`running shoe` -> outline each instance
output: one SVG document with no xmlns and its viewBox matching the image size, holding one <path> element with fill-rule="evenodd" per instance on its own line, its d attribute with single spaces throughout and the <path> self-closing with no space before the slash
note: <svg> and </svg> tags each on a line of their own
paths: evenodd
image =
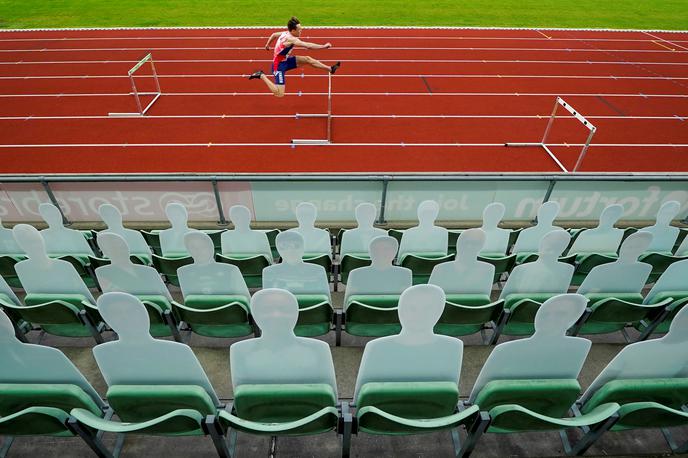
<svg viewBox="0 0 688 458">
<path fill-rule="evenodd" d="M 261 70 L 258 70 L 250 75 L 248 78 L 250 80 L 254 79 L 258 79 L 265 73 Z"/>
<path fill-rule="evenodd" d="M 340 66 L 341 66 L 341 62 L 337 62 L 337 63 L 330 67 L 330 72 L 331 74 L 335 74 L 335 73 Z"/>
</svg>

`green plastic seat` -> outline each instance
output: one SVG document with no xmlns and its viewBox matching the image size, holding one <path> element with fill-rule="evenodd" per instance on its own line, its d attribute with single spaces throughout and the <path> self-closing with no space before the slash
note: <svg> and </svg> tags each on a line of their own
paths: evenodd
<svg viewBox="0 0 688 458">
<path fill-rule="evenodd" d="M 501 333 L 507 335 L 514 335 L 518 336 L 531 335 L 535 332 L 534 323 L 535 317 L 541 305 L 547 300 L 559 294 L 560 293 L 514 293 L 507 296 L 504 303 L 504 309 L 508 311 L 508 316 Z M 495 339 L 492 343 L 496 343 Z"/>
<path fill-rule="evenodd" d="M 111 263 L 110 259 L 90 256 L 88 258 L 90 265 L 94 270 L 102 266 L 108 265 Z M 131 255 L 130 259 L 134 264 L 145 265 L 151 265 L 151 260 L 147 256 L 137 255 Z"/>
<path fill-rule="evenodd" d="M 92 272 L 91 267 L 89 264 L 89 256 L 87 255 L 82 256 L 68 255 L 64 255 L 60 256 L 50 256 L 53 257 L 70 262 L 73 266 L 88 288 L 97 288 L 97 282 Z"/>
<path fill-rule="evenodd" d="M 150 334 L 155 337 L 159 337 L 174 336 L 176 341 L 181 341 L 176 328 L 175 318 L 172 318 L 173 307 L 171 303 L 165 296 L 159 295 L 135 295 L 144 305 L 148 314 L 150 322 Z"/>
<path fill-rule="evenodd" d="M 413 285 L 427 283 L 435 265 L 453 260 L 454 256 L 441 253 L 413 253 L 403 257 L 400 264 L 403 267 L 411 269 L 413 273 Z"/>
<path fill-rule="evenodd" d="M 277 260 L 279 258 L 279 254 L 276 247 L 276 238 L 280 231 L 279 229 L 272 229 L 270 230 L 266 230 L 265 233 L 268 239 L 273 258 L 273 260 Z"/>
<path fill-rule="evenodd" d="M 662 310 L 653 310 L 646 318 L 632 324 L 638 331 L 642 332 L 646 331 L 651 326 L 651 333 L 660 333 L 664 334 L 668 332 L 672 321 L 676 315 L 688 302 L 688 291 L 665 291 L 654 295 L 651 304 L 664 303 L 670 299 L 670 303 L 666 306 L 667 313 L 663 315 Z M 658 319 L 662 320 L 658 323 L 654 323 Z"/>
<path fill-rule="evenodd" d="M 659 278 L 670 265 L 676 262 L 683 260 L 688 259 L 688 256 L 675 256 L 670 253 L 660 253 L 657 252 L 653 253 L 647 253 L 640 256 L 639 261 L 652 265 L 652 271 L 646 283 L 655 283 Z"/>
<path fill-rule="evenodd" d="M 215 253 L 222 253 L 221 240 L 221 236 L 225 229 L 221 229 L 219 230 L 204 230 L 203 232 L 207 234 L 211 239 L 213 243 L 214 247 Z"/>
<path fill-rule="evenodd" d="M 159 236 L 159 231 L 149 231 L 141 230 L 142 235 L 151 249 L 153 254 L 158 256 L 162 256 L 162 253 Z"/>
<path fill-rule="evenodd" d="M 353 295 L 348 298 L 348 303 L 345 308 L 345 328 L 347 333 L 352 335 L 368 337 L 377 337 L 398 334 L 401 329 L 397 310 L 400 295 Z"/>
<path fill-rule="evenodd" d="M 652 314 L 663 309 L 671 303 L 671 297 L 654 304 L 642 304 L 643 298 L 641 294 L 631 293 L 593 293 L 584 295 L 589 299 L 588 310 L 572 331 L 572 335 L 585 334 L 600 334 L 621 331 L 628 325 L 633 324 L 646 319 Z"/>
<path fill-rule="evenodd" d="M 18 256 L 4 255 L 0 257 L 0 276 L 2 276 L 8 284 L 10 286 L 16 288 L 23 288 L 21 283 L 15 270 L 14 265 L 25 258 L 24 256 Z"/>
<path fill-rule="evenodd" d="M 340 281 L 345 284 L 347 283 L 350 272 L 355 269 L 361 267 L 365 267 L 371 265 L 371 261 L 369 255 L 366 253 L 362 253 L 360 254 L 348 254 L 341 257 L 340 262 Z"/>
<path fill-rule="evenodd" d="M 187 295 L 184 305 L 173 303 L 173 309 L 178 318 L 188 324 L 192 331 L 197 334 L 209 337 L 239 337 L 249 335 L 254 331 L 249 319 L 249 308 L 247 299 L 243 296 L 209 295 Z"/>
<path fill-rule="evenodd" d="M 593 268 L 599 265 L 610 263 L 616 261 L 618 257 L 616 253 L 592 253 L 588 254 L 575 254 L 575 265 L 576 267 L 571 284 L 575 286 L 579 286 L 587 276 Z"/>
<path fill-rule="evenodd" d="M 163 274 L 167 282 L 175 286 L 180 287 L 177 275 L 177 270 L 179 267 L 193 263 L 193 259 L 189 256 L 174 258 L 159 256 L 153 253 L 152 258 L 153 265 L 159 273 Z"/>
<path fill-rule="evenodd" d="M 448 230 L 448 254 L 451 255 L 456 255 L 456 244 L 459 237 L 463 231 L 464 230 Z"/>
<path fill-rule="evenodd" d="M 329 278 L 333 270 L 332 267 L 332 260 L 330 256 L 326 254 L 314 254 L 304 253 L 303 258 L 304 262 L 310 263 L 322 266 L 327 274 Z"/>
<path fill-rule="evenodd" d="M 524 252 L 516 254 L 516 263 L 517 265 L 535 261 L 539 257 L 537 252 L 530 253 L 528 252 Z M 576 254 L 571 254 L 573 255 L 562 256 L 558 258 L 558 261 L 569 264 L 574 265 L 576 264 Z"/>
<path fill-rule="evenodd" d="M 234 256 L 228 256 L 220 254 L 216 254 L 216 259 L 218 262 L 230 264 L 237 266 L 241 272 L 246 284 L 250 288 L 262 288 L 262 270 L 272 263 L 262 255 L 244 257 Z"/>
<path fill-rule="evenodd" d="M 503 274 L 510 273 L 513 268 L 516 264 L 516 254 L 513 254 L 504 256 L 500 255 L 482 255 L 478 256 L 478 260 L 492 264 L 495 268 L 494 282 L 498 282 L 501 278 Z"/>
<path fill-rule="evenodd" d="M 492 338 L 496 340 L 500 332 L 502 314 L 505 301 L 501 300 L 491 302 L 489 297 L 484 295 L 464 294 L 447 294 L 444 311 L 434 329 L 437 334 L 453 336 L 462 336 L 484 331 L 491 322 L 493 333 Z"/>
<path fill-rule="evenodd" d="M 403 230 L 393 229 L 389 229 L 388 231 L 388 235 L 396 239 L 400 243 L 403 236 L 404 231 Z"/>
<path fill-rule="evenodd" d="M 304 337 L 312 337 L 326 334 L 330 332 L 332 326 L 334 311 L 328 297 L 322 294 L 295 294 L 299 307 L 299 311 L 298 320 L 294 331 L 297 336 Z"/>
</svg>

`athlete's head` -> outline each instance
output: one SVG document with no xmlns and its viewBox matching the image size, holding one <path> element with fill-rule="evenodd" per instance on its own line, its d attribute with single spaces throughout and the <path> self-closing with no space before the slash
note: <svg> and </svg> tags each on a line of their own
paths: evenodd
<svg viewBox="0 0 688 458">
<path fill-rule="evenodd" d="M 291 17 L 287 24 L 288 30 L 291 34 L 297 37 L 300 36 L 302 27 L 300 21 L 295 17 Z"/>
</svg>

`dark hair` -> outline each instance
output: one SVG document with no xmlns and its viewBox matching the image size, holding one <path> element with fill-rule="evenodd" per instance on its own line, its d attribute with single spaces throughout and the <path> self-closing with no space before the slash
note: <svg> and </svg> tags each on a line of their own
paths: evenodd
<svg viewBox="0 0 688 458">
<path fill-rule="evenodd" d="M 287 26 L 289 31 L 291 31 L 296 30 L 297 26 L 301 23 L 300 22 L 297 18 L 292 16 L 290 20 L 288 21 Z"/>
</svg>

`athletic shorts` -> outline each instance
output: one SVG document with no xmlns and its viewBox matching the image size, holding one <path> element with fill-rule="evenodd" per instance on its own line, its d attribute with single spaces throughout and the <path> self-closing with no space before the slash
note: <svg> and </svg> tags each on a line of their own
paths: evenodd
<svg viewBox="0 0 688 458">
<path fill-rule="evenodd" d="M 273 62 L 273 73 L 276 85 L 285 85 L 285 73 L 297 67 L 296 56 L 291 56 L 276 65 Z"/>
</svg>

